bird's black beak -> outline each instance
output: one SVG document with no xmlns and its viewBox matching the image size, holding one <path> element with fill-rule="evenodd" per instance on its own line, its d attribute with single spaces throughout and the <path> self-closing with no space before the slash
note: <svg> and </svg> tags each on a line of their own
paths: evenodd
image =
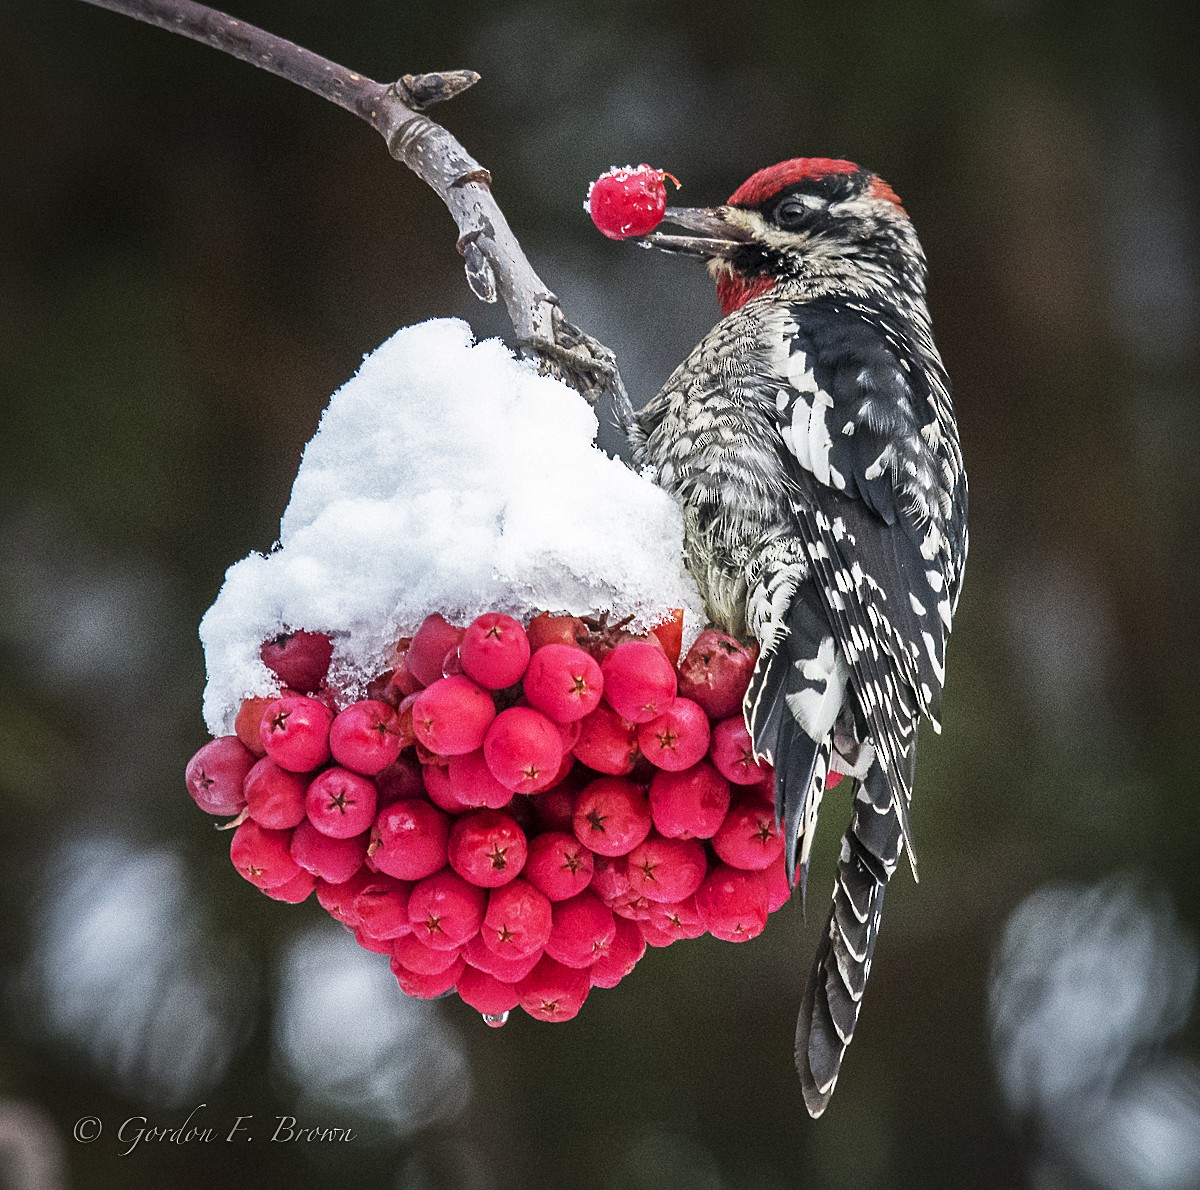
<svg viewBox="0 0 1200 1190">
<path fill-rule="evenodd" d="M 669 252 L 707 258 L 726 258 L 751 239 L 750 233 L 730 218 L 731 207 L 699 208 L 677 208 L 667 207 L 663 222 L 685 229 L 691 235 L 674 235 L 656 231 L 636 240 L 643 247 L 658 249 Z"/>
</svg>

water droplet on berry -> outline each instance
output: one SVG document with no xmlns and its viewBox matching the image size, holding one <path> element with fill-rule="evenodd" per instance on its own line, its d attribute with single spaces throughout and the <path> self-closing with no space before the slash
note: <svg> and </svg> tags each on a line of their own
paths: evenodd
<svg viewBox="0 0 1200 1190">
<path fill-rule="evenodd" d="M 510 1015 L 510 1011 L 502 1011 L 504 1012 L 490 1014 L 486 1013 L 482 1014 L 482 1018 L 487 1025 L 492 1028 L 499 1028 L 505 1025 Z"/>
</svg>

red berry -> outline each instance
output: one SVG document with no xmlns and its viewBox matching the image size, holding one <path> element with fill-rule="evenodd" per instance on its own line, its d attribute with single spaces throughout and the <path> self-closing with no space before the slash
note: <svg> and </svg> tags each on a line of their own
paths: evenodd
<svg viewBox="0 0 1200 1190">
<path fill-rule="evenodd" d="M 575 763 L 575 758 L 570 751 L 565 750 L 558 770 L 553 778 L 544 790 L 552 789 L 566 780 L 573 770 Z"/>
<path fill-rule="evenodd" d="M 551 903 L 547 897 L 526 880 L 518 879 L 491 892 L 480 936 L 490 951 L 508 960 L 523 958 L 544 948 L 551 932 L 552 920 Z"/>
<path fill-rule="evenodd" d="M 605 777 L 594 781 L 582 791 L 576 802 L 573 818 L 573 829 L 578 840 L 595 853 L 608 856 L 626 855 L 646 838 L 652 826 L 648 800 L 644 792 L 632 782 L 621 778 Z"/>
<path fill-rule="evenodd" d="M 235 735 L 257 758 L 267 754 L 262 742 L 260 729 L 261 719 L 266 708 L 278 698 L 290 693 L 285 691 L 278 695 L 247 698 L 241 702 L 235 721 Z"/>
<path fill-rule="evenodd" d="M 523 804 L 532 807 L 537 827 L 542 831 L 565 831 L 573 840 L 573 814 L 575 795 L 573 790 L 563 786 L 556 786 L 526 800 Z"/>
<path fill-rule="evenodd" d="M 379 871 L 402 880 L 418 880 L 432 875 L 446 864 L 447 847 L 450 825 L 447 815 L 422 799 L 411 799 L 395 803 L 380 811 L 370 833 L 370 850 L 373 863 Z"/>
<path fill-rule="evenodd" d="M 549 644 L 535 652 L 530 660 L 522 684 L 525 695 L 531 705 L 545 714 L 556 723 L 570 723 L 581 719 L 595 709 L 602 697 L 603 679 L 600 666 L 582 649 L 562 644 Z"/>
<path fill-rule="evenodd" d="M 696 907 L 708 931 L 720 939 L 735 942 L 746 941 L 760 934 L 765 927 L 768 914 L 767 882 L 763 873 L 736 869 L 720 863 L 712 869 L 695 896 Z"/>
<path fill-rule="evenodd" d="M 377 805 L 382 808 L 394 802 L 424 796 L 425 789 L 422 766 L 409 751 L 398 757 L 396 761 L 380 772 L 374 779 L 377 792 Z"/>
<path fill-rule="evenodd" d="M 593 867 L 593 854 L 575 836 L 564 831 L 552 830 L 535 836 L 529 840 L 527 857 L 523 873 L 524 879 L 552 901 L 560 901 L 576 895 L 584 890 L 592 879 Z"/>
<path fill-rule="evenodd" d="M 682 935 L 677 935 L 670 931 L 659 928 L 653 920 L 647 919 L 636 923 L 648 945 L 658 948 L 665 948 L 679 939 Z"/>
<path fill-rule="evenodd" d="M 552 906 L 552 930 L 545 944 L 546 952 L 551 958 L 570 967 L 587 967 L 605 952 L 615 936 L 616 928 L 612 911 L 593 893 L 586 891 L 576 896 Z"/>
<path fill-rule="evenodd" d="M 304 694 L 311 694 L 319 688 L 326 677 L 332 654 L 332 644 L 329 637 L 322 633 L 299 631 L 290 633 L 286 632 L 263 644 L 260 650 L 260 658 L 289 688 Z"/>
<path fill-rule="evenodd" d="M 520 680 L 530 659 L 530 645 L 524 629 L 519 622 L 509 616 L 498 613 L 487 613 L 477 618 L 467 629 L 459 645 L 459 656 L 464 673 L 489 690 L 500 690 L 513 685 Z"/>
<path fill-rule="evenodd" d="M 408 970 L 392 955 L 391 968 L 402 991 L 409 996 L 425 999 L 436 999 L 452 989 L 465 969 L 465 963 L 460 954 L 444 972 L 432 975 L 424 975 Z"/>
<path fill-rule="evenodd" d="M 615 920 L 615 935 L 607 950 L 587 969 L 592 986 L 608 988 L 614 987 L 631 972 L 646 950 L 646 941 L 638 923 L 618 916 Z"/>
<path fill-rule="evenodd" d="M 496 888 L 516 878 L 526 863 L 527 848 L 525 835 L 510 816 L 495 810 L 483 810 L 457 820 L 451 829 L 448 844 L 448 857 L 451 867 L 463 878 L 482 888 Z"/>
<path fill-rule="evenodd" d="M 492 1016 L 507 1012 L 516 1007 L 519 1002 L 519 994 L 515 984 L 502 982 L 492 975 L 467 965 L 457 981 L 457 991 L 462 1001 L 485 1015 Z"/>
<path fill-rule="evenodd" d="M 497 954 L 485 944 L 483 932 L 469 941 L 464 947 L 462 952 L 468 963 L 477 969 L 485 971 L 503 982 L 516 983 L 527 976 L 539 962 L 543 954 L 543 948 L 537 948 L 528 955 L 510 959 Z"/>
<path fill-rule="evenodd" d="M 684 614 L 683 609 L 673 609 L 670 618 L 655 626 L 651 631 L 651 635 L 662 647 L 673 666 L 678 664 L 681 651 L 684 620 Z"/>
<path fill-rule="evenodd" d="M 487 901 L 486 891 L 471 884 L 447 867 L 416 883 L 409 896 L 408 912 L 414 935 L 421 941 L 435 949 L 456 949 L 477 934 L 482 923 Z"/>
<path fill-rule="evenodd" d="M 628 856 L 613 857 L 596 855 L 594 859 L 592 878 L 589 887 L 605 904 L 611 905 L 620 898 L 630 893 L 631 883 L 628 867 Z"/>
<path fill-rule="evenodd" d="M 236 815 L 247 804 L 242 785 L 255 766 L 255 755 L 235 736 L 225 736 L 211 741 L 198 750 L 188 763 L 185 772 L 185 783 L 189 793 L 201 809 L 210 815 Z"/>
<path fill-rule="evenodd" d="M 394 710 L 402 699 L 399 691 L 392 683 L 393 671 L 389 669 L 379 673 L 367 683 L 365 690 L 365 701 L 383 701 Z"/>
<path fill-rule="evenodd" d="M 567 967 L 548 956 L 543 957 L 529 974 L 517 984 L 521 1007 L 536 1019 L 553 1022 L 571 1019 L 578 1014 L 591 988 L 587 970 Z"/>
<path fill-rule="evenodd" d="M 510 708 L 497 715 L 487 732 L 483 747 L 487 765 L 493 775 L 502 785 L 518 793 L 533 793 L 550 786 L 560 769 L 563 755 L 562 740 L 555 725 L 537 710 L 520 706 Z"/>
<path fill-rule="evenodd" d="M 397 703 L 395 719 L 393 729 L 400 741 L 402 751 L 416 741 L 416 735 L 413 722 L 413 713 L 412 709 L 416 701 L 417 695 L 421 692 L 419 688 L 416 693 L 404 697 Z"/>
<path fill-rule="evenodd" d="M 610 706 L 630 722 L 640 724 L 649 722 L 668 709 L 675 698 L 677 685 L 675 671 L 659 645 L 646 641 L 627 640 L 618 644 L 601 665 L 604 686 L 603 695 Z"/>
<path fill-rule="evenodd" d="M 632 771 L 638 758 L 637 727 L 622 717 L 610 707 L 603 703 L 581 721 L 581 733 L 572 751 L 579 761 L 598 772 L 616 776 L 626 775 Z"/>
<path fill-rule="evenodd" d="M 710 735 L 708 717 L 699 704 L 689 699 L 677 697 L 670 708 L 654 719 L 638 727 L 638 742 L 641 753 L 658 768 L 669 771 L 681 771 L 690 767 L 704 758 L 708 750 Z"/>
<path fill-rule="evenodd" d="M 376 806 L 376 791 L 373 783 L 367 778 L 335 766 L 323 771 L 309 784 L 305 798 L 307 816 L 314 826 L 324 834 L 341 839 L 354 837 L 368 830 L 375 818 Z"/>
<path fill-rule="evenodd" d="M 671 838 L 710 838 L 722 824 L 729 807 L 731 794 L 729 783 L 708 761 L 701 762 L 679 773 L 661 772 L 655 774 L 649 786 L 649 801 L 654 825 L 661 835 Z"/>
<path fill-rule="evenodd" d="M 393 940 L 377 938 L 361 927 L 356 927 L 353 931 L 356 940 L 362 948 L 373 953 L 390 955 L 392 952 Z"/>
<path fill-rule="evenodd" d="M 454 796 L 466 807 L 485 807 L 491 809 L 501 809 L 509 805 L 513 798 L 513 792 L 497 780 L 487 765 L 484 750 L 480 748 L 472 752 L 451 757 L 447 770 L 448 779 L 454 791 Z"/>
<path fill-rule="evenodd" d="M 725 821 L 712 838 L 712 846 L 719 858 L 733 867 L 759 871 L 766 869 L 783 854 L 784 841 L 776 826 L 774 806 L 757 798 L 746 798 L 734 804 L 727 815 Z"/>
<path fill-rule="evenodd" d="M 711 760 L 721 774 L 735 784 L 749 785 L 761 782 L 769 771 L 768 767 L 755 761 L 751 739 L 743 718 L 738 714 L 716 724 L 712 731 L 710 750 Z"/>
<path fill-rule="evenodd" d="M 411 932 L 407 911 L 410 885 L 384 876 L 377 876 L 363 883 L 353 902 L 353 914 L 357 919 L 358 925 L 374 938 L 386 940 L 399 938 Z"/>
<path fill-rule="evenodd" d="M 443 973 L 460 961 L 460 949 L 436 950 L 427 945 L 412 933 L 410 927 L 410 932 L 397 938 L 393 943 L 392 952 L 396 959 L 408 970 L 423 975 L 435 975 Z"/>
<path fill-rule="evenodd" d="M 319 831 L 306 819 L 297 826 L 291 835 L 290 854 L 299 866 L 330 883 L 335 884 L 348 880 L 361 868 L 366 857 L 368 841 L 367 832 L 353 838 L 341 839 L 328 836 Z"/>
<path fill-rule="evenodd" d="M 265 829 L 249 818 L 240 824 L 232 836 L 230 848 L 231 859 L 235 867 L 244 878 L 261 889 L 278 887 L 296 878 L 301 873 L 289 852 L 289 835 L 287 831 Z"/>
<path fill-rule="evenodd" d="M 767 883 L 768 911 L 772 913 L 779 909 L 789 900 L 792 890 L 788 883 L 784 857 L 782 853 L 763 873 Z"/>
<path fill-rule="evenodd" d="M 462 629 L 449 624 L 441 615 L 436 613 L 426 618 L 412 639 L 405 655 L 406 670 L 423 686 L 428 686 L 443 676 L 443 665 L 447 652 L 457 648 L 464 633 Z"/>
<path fill-rule="evenodd" d="M 711 719 L 723 719 L 740 710 L 757 658 L 757 647 L 747 648 L 732 637 L 715 629 L 706 629 L 695 641 L 679 668 L 679 694 L 697 702 Z"/>
<path fill-rule="evenodd" d="M 331 710 L 322 702 L 304 696 L 290 696 L 273 701 L 265 710 L 260 725 L 260 738 L 268 755 L 282 768 L 295 772 L 310 772 L 326 762 L 330 755 L 328 737 L 333 718 Z"/>
<path fill-rule="evenodd" d="M 397 646 L 393 655 L 389 682 L 390 692 L 388 698 L 397 702 L 408 696 L 418 692 L 422 688 L 422 684 L 410 670 L 408 664 L 408 654 L 411 643 L 411 639 L 403 639 Z"/>
<path fill-rule="evenodd" d="M 267 896 L 279 901 L 294 904 L 302 903 L 313 891 L 316 885 L 316 878 L 307 871 L 300 870 L 293 878 L 280 885 L 261 889 Z"/>
<path fill-rule="evenodd" d="M 702 936 L 706 931 L 706 927 L 697 909 L 694 896 L 689 897 L 676 903 L 662 903 L 654 905 L 648 922 L 643 924 L 656 929 L 676 940 L 680 938 L 692 939 Z"/>
<path fill-rule="evenodd" d="M 352 704 L 338 714 L 331 725 L 329 742 L 333 759 L 340 765 L 364 776 L 373 776 L 394 762 L 399 755 L 403 744 L 395 711 L 386 701 L 362 700 Z"/>
<path fill-rule="evenodd" d="M 421 766 L 424 788 L 433 804 L 451 814 L 456 815 L 475 807 L 467 802 L 461 793 L 458 785 L 451 780 L 447 764 L 426 763 Z"/>
<path fill-rule="evenodd" d="M 617 898 L 611 903 L 611 908 L 614 914 L 624 918 L 641 922 L 649 920 L 655 910 L 658 903 L 650 900 L 643 894 L 631 891 Z"/>
<path fill-rule="evenodd" d="M 707 872 L 707 857 L 703 844 L 695 839 L 671 839 L 652 834 L 629 854 L 627 864 L 631 890 L 644 895 L 652 901 L 664 903 L 680 902 L 692 896 L 700 886 Z"/>
<path fill-rule="evenodd" d="M 464 675 L 437 679 L 416 697 L 412 707 L 413 725 L 417 740 L 437 755 L 447 756 L 468 753 L 480 747 L 496 715 L 493 701 L 488 693 Z"/>
<path fill-rule="evenodd" d="M 355 928 L 360 924 L 354 903 L 358 893 L 377 877 L 364 866 L 347 880 L 334 884 L 317 877 L 316 895 L 319 903 L 334 919 L 351 928 Z"/>
<path fill-rule="evenodd" d="M 664 178 L 672 176 L 643 163 L 635 169 L 613 167 L 591 184 L 585 205 L 596 227 L 608 238 L 618 240 L 647 234 L 661 222 L 666 206 L 666 192 Z"/>
<path fill-rule="evenodd" d="M 573 720 L 567 723 L 556 723 L 564 750 L 564 764 L 569 757 L 573 765 L 574 757 L 570 755 L 582 733 L 582 720 Z"/>
<path fill-rule="evenodd" d="M 526 629 L 531 651 L 535 652 L 548 644 L 558 644 L 576 646 L 588 637 L 588 629 L 582 620 L 573 616 L 555 616 L 548 613 L 541 613 L 532 618 Z"/>
<path fill-rule="evenodd" d="M 267 756 L 255 764 L 246 777 L 244 785 L 246 805 L 250 816 L 261 826 L 271 829 L 292 829 L 304 819 L 308 782 L 306 777 L 281 768 Z"/>
</svg>

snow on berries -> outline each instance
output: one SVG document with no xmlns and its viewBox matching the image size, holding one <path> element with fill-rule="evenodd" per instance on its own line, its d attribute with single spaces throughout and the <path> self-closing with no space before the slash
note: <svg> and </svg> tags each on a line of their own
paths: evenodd
<svg viewBox="0 0 1200 1190">
<path fill-rule="evenodd" d="M 591 184 L 584 206 L 599 231 L 608 238 L 618 240 L 645 235 L 654 229 L 662 221 L 666 205 L 665 180 L 669 178 L 678 188 L 679 183 L 671 174 L 644 164 L 639 166 L 612 167 Z"/>
<path fill-rule="evenodd" d="M 435 614 L 387 651 L 391 666 L 377 674 L 365 699 L 339 688 L 328 671 L 307 691 L 267 702 L 250 695 L 236 717 L 266 749 L 258 757 L 236 732 L 204 744 L 186 767 L 185 786 L 204 812 L 234 818 L 229 854 L 238 874 L 275 900 L 297 904 L 312 896 L 367 949 L 388 956 L 401 991 L 425 999 L 452 991 L 494 1026 L 517 1006 L 540 1021 L 564 1021 L 579 1013 L 592 987 L 611 988 L 629 975 L 648 951 L 707 934 L 733 943 L 753 939 L 790 896 L 772 798 L 772 770 L 754 758 L 738 709 L 752 670 L 753 655 L 722 634 L 705 631 L 675 665 L 659 640 L 598 618 L 484 613 L 465 625 Z M 394 685 L 398 665 L 415 688 L 407 695 Z"/>
<path fill-rule="evenodd" d="M 269 701 L 248 707 L 235 732 L 251 752 L 262 755 L 256 722 L 265 706 L 281 696 L 311 695 L 326 683 L 348 696 L 398 703 L 446 674 L 447 655 L 455 656 L 455 672 L 487 690 L 509 689 L 521 658 L 502 663 L 516 621 L 534 652 L 549 640 L 576 647 L 591 631 L 583 621 L 602 609 L 637 635 L 650 631 L 668 609 L 682 608 L 687 642 L 705 626 L 704 604 L 682 562 L 683 517 L 669 494 L 596 446 L 597 416 L 576 391 L 518 358 L 499 340 L 476 341 L 462 320 L 439 319 L 402 329 L 365 359 L 357 374 L 333 395 L 302 458 L 274 548 L 236 561 L 200 627 L 208 675 L 203 711 L 210 736 L 230 736 L 247 697 Z M 465 640 L 474 620 L 491 615 L 477 630 L 481 640 Z"/>
</svg>

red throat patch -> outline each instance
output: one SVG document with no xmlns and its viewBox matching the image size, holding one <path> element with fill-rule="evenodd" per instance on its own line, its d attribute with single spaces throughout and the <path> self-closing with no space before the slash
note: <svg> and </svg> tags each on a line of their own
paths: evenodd
<svg viewBox="0 0 1200 1190">
<path fill-rule="evenodd" d="M 831 174 L 846 174 L 859 172 L 860 167 L 854 163 L 839 159 L 817 158 L 798 158 L 785 161 L 757 172 L 740 185 L 729 198 L 730 203 L 751 206 L 755 206 L 767 200 L 784 188 L 798 182 L 819 178 Z"/>
<path fill-rule="evenodd" d="M 718 297 L 723 312 L 726 316 L 745 305 L 748 301 L 769 291 L 775 285 L 775 278 L 768 276 L 748 278 L 729 271 L 722 271 L 716 282 Z"/>
</svg>

